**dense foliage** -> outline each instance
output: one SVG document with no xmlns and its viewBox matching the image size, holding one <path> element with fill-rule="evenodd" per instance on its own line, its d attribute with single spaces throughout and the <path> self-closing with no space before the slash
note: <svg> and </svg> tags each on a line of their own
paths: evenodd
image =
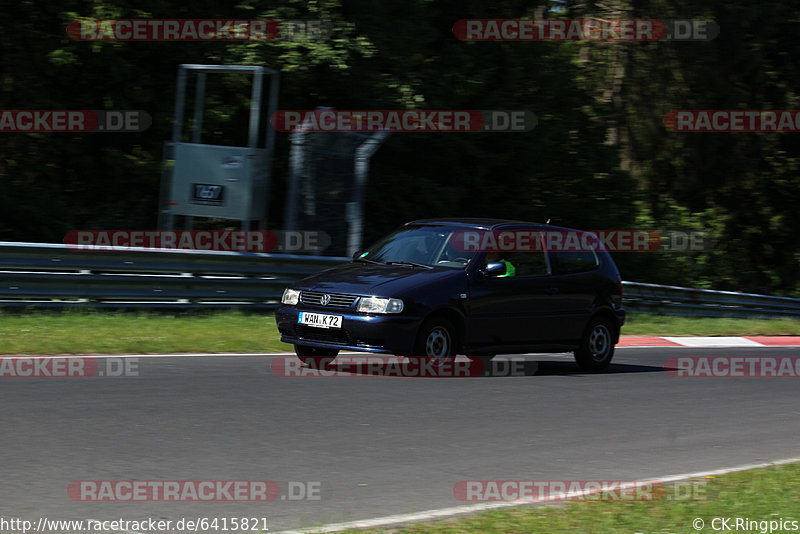
<svg viewBox="0 0 800 534">
<path fill-rule="evenodd" d="M 243 0 L 230 7 L 214 1 L 24 0 L 0 4 L 0 106 L 4 109 L 141 109 L 153 116 L 153 127 L 141 134 L 0 133 L 0 240 L 60 242 L 69 229 L 155 228 L 163 142 L 171 137 L 176 71 L 179 63 L 259 64 L 282 70 L 281 109 L 306 109 L 329 105 L 341 109 L 527 109 L 539 115 L 539 126 L 525 134 L 394 134 L 374 157 L 367 193 L 366 242 L 409 219 L 447 216 L 492 216 L 544 221 L 590 229 L 649 228 L 663 231 L 706 231 L 715 235 L 714 247 L 703 251 L 616 255 L 626 280 L 794 295 L 800 290 L 800 248 L 795 232 L 800 231 L 800 135 L 789 133 L 674 133 L 664 128 L 663 117 L 671 109 L 798 109 L 800 34 L 797 30 L 800 5 L 789 1 L 625 0 L 609 4 L 579 0 L 538 1 L 414 0 L 377 2 L 365 0 Z M 721 35 L 708 42 L 464 42 L 453 37 L 452 24 L 462 18 L 515 18 L 541 16 L 578 18 L 710 19 L 719 23 Z M 228 18 L 323 19 L 334 29 L 330 38 L 322 40 L 239 42 L 81 42 L 68 38 L 66 24 L 77 18 Z M 234 78 L 218 89 L 206 127 L 210 133 L 229 119 L 241 122 L 243 101 L 235 96 L 249 81 Z M 286 133 L 277 136 L 270 214 L 273 228 L 282 222 L 289 147 Z"/>
</svg>

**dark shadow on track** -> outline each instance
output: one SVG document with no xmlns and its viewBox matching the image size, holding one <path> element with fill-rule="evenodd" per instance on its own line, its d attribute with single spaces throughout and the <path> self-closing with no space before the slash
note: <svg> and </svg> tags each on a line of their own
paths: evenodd
<svg viewBox="0 0 800 534">
<path fill-rule="evenodd" d="M 537 376 L 568 376 L 573 375 L 578 376 L 612 374 L 647 373 L 658 373 L 667 371 L 664 366 L 627 364 L 616 364 L 612 362 L 605 370 L 596 373 L 592 373 L 581 370 L 576 363 L 564 361 L 540 361 L 535 362 L 538 366 Z"/>
<path fill-rule="evenodd" d="M 441 379 L 530 377 L 539 376 L 581 376 L 610 374 L 655 373 L 668 371 L 662 366 L 627 364 L 611 364 L 606 370 L 594 373 L 581 370 L 575 362 L 565 361 L 541 361 L 532 359 L 494 360 L 486 363 L 461 361 L 459 365 L 439 368 L 423 364 L 421 359 L 410 359 L 392 363 L 379 362 L 368 364 L 357 364 L 333 361 L 332 363 L 324 362 L 319 370 L 323 375 L 336 376 L 387 378 L 437 378 Z M 310 362 L 304 366 L 309 372 L 317 369 L 316 365 Z"/>
</svg>

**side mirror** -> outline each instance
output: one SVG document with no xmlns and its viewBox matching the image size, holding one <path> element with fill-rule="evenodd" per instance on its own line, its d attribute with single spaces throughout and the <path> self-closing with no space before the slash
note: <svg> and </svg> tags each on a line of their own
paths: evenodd
<svg viewBox="0 0 800 534">
<path fill-rule="evenodd" d="M 488 277 L 495 277 L 505 275 L 507 272 L 507 268 L 505 262 L 489 262 L 486 266 L 482 271 L 483 274 Z"/>
</svg>

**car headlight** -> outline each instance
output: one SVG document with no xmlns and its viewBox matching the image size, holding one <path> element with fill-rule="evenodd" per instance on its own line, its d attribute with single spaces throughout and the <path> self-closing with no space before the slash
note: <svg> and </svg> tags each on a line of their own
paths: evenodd
<svg viewBox="0 0 800 534">
<path fill-rule="evenodd" d="M 359 301 L 357 310 L 360 312 L 373 313 L 399 313 L 403 311 L 403 302 L 401 299 L 372 297 L 362 297 Z"/>
<path fill-rule="evenodd" d="M 295 305 L 299 302 L 300 291 L 295 289 L 287 288 L 284 292 L 281 300 L 282 304 L 289 305 Z"/>
</svg>

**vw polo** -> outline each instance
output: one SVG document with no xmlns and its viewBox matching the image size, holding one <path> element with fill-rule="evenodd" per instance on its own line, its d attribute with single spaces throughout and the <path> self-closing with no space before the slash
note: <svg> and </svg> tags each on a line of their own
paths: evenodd
<svg viewBox="0 0 800 534">
<path fill-rule="evenodd" d="M 552 245 L 554 235 L 573 236 L 575 243 L 598 243 L 593 234 L 555 226 L 507 220 L 462 218 L 411 221 L 359 253 L 349 262 L 301 280 L 285 290 L 275 318 L 283 342 L 293 344 L 297 355 L 305 363 L 334 359 L 341 350 L 436 358 L 444 362 L 460 354 L 487 361 L 497 354 L 573 351 L 579 367 L 592 372 L 609 366 L 625 318 L 620 274 L 610 255 L 601 247 L 562 247 L 568 240 L 558 239 L 559 246 Z"/>
</svg>

